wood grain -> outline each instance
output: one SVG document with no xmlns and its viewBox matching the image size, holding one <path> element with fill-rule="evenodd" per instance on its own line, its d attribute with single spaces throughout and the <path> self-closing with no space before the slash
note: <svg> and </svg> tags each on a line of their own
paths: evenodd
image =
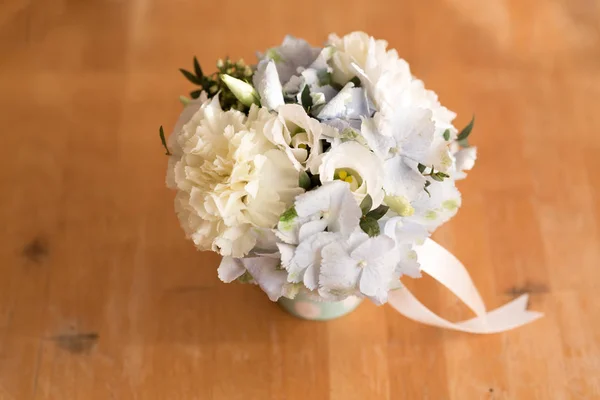
<svg viewBox="0 0 600 400">
<path fill-rule="evenodd" d="M 600 111 L 600 5 L 589 0 L 541 0 L 307 1 L 212 2 L 157 0 L 23 1 L 6 0 L 0 4 L 0 116 L 2 155 L 0 192 L 0 399 L 600 399 L 600 302 L 597 293 L 600 276 Z M 224 55 L 254 60 L 254 51 L 276 45 L 287 32 L 320 44 L 330 31 L 342 33 L 359 29 L 388 40 L 449 108 L 458 112 L 457 126 L 478 115 L 473 139 L 481 154 L 478 166 L 461 185 L 465 205 L 456 218 L 437 232 L 435 238 L 464 260 L 490 309 L 523 292 L 531 292 L 531 307 L 546 314 L 545 318 L 519 330 L 487 337 L 461 334 L 423 326 L 402 318 L 389 308 L 365 304 L 346 318 L 326 323 L 301 322 L 285 314 L 254 287 L 221 284 L 216 277 L 217 256 L 198 252 L 184 239 L 173 212 L 172 195 L 164 186 L 165 161 L 156 128 L 173 123 L 180 109 L 176 96 L 191 89 L 176 71 L 197 55 L 205 68 Z M 426 304 L 450 319 L 468 315 L 454 297 L 429 279 L 406 282 Z"/>
</svg>

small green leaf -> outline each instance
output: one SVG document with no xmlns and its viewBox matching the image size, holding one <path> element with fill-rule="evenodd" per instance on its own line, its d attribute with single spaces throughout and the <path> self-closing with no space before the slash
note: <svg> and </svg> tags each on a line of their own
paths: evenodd
<svg viewBox="0 0 600 400">
<path fill-rule="evenodd" d="M 199 98 L 202 92 L 202 90 L 197 90 L 190 92 L 190 96 L 192 99 L 196 99 Z"/>
<path fill-rule="evenodd" d="M 370 195 L 368 194 L 367 194 L 362 201 L 360 205 L 361 211 L 362 209 L 362 214 L 365 215 L 371 210 L 372 206 L 372 199 Z"/>
<path fill-rule="evenodd" d="M 201 86 L 202 84 L 202 79 L 196 76 L 190 72 L 184 69 L 179 69 L 179 70 L 184 76 L 187 79 L 192 83 L 196 85 Z"/>
<path fill-rule="evenodd" d="M 194 55 L 194 70 L 197 77 L 203 77 L 203 73 L 199 63 L 196 57 Z"/>
<path fill-rule="evenodd" d="M 303 171 L 301 171 L 299 177 L 299 186 L 302 188 L 307 191 L 310 190 L 311 186 L 311 179 L 307 172 Z"/>
<path fill-rule="evenodd" d="M 245 284 L 250 283 L 254 281 L 254 279 L 251 274 L 247 271 L 245 271 L 241 276 L 237 278 L 237 282 Z"/>
<path fill-rule="evenodd" d="M 429 176 L 433 179 L 440 182 L 449 177 L 449 175 L 442 172 L 432 172 Z"/>
<path fill-rule="evenodd" d="M 366 218 L 369 219 L 379 220 L 380 219 L 386 214 L 389 209 L 389 207 L 383 204 L 371 211 L 366 214 Z"/>
<path fill-rule="evenodd" d="M 167 145 L 163 128 L 161 125 L 159 129 L 159 134 L 162 144 L 166 151 L 165 155 L 172 155 L 169 150 L 167 146 Z"/>
<path fill-rule="evenodd" d="M 443 136 L 444 140 L 449 141 L 450 139 L 450 135 L 451 133 L 449 129 L 446 129 L 443 134 Z"/>
<path fill-rule="evenodd" d="M 419 172 L 422 173 L 425 171 L 426 167 L 426 166 L 420 163 L 419 163 L 417 167 Z"/>
<path fill-rule="evenodd" d="M 189 104 L 191 100 L 185 96 L 181 95 L 180 97 L 179 95 L 179 100 L 184 107 L 185 107 Z"/>
<path fill-rule="evenodd" d="M 332 80 L 332 74 L 325 69 L 323 69 L 317 71 L 317 77 L 319 82 L 319 86 L 325 86 L 331 84 Z"/>
<path fill-rule="evenodd" d="M 321 186 L 321 183 L 319 174 L 315 174 L 315 175 L 310 176 L 311 182 L 311 187 L 317 187 Z"/>
<path fill-rule="evenodd" d="M 302 105 L 307 111 L 313 106 L 313 102 L 308 85 L 305 85 L 301 95 L 301 99 Z"/>
<path fill-rule="evenodd" d="M 460 132 L 457 137 L 457 142 L 463 147 L 469 147 L 468 140 L 469 135 L 470 135 L 473 128 L 475 118 L 473 115 L 472 119 L 468 125 L 464 128 Z"/>
<path fill-rule="evenodd" d="M 374 237 L 379 235 L 380 233 L 380 229 L 377 220 L 370 218 L 366 217 L 362 217 L 360 221 L 360 228 L 370 237 Z"/>
<path fill-rule="evenodd" d="M 288 222 L 297 217 L 297 213 L 295 209 L 295 207 L 291 207 L 283 213 L 280 217 L 280 222 Z"/>
</svg>

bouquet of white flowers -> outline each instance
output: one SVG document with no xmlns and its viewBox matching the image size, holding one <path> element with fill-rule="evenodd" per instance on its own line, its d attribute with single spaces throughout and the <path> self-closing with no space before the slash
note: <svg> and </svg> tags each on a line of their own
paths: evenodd
<svg viewBox="0 0 600 400">
<path fill-rule="evenodd" d="M 459 132 L 452 124 L 455 114 L 439 104 L 438 96 L 412 75 L 408 63 L 387 47 L 387 41 L 374 39 L 361 31 L 341 37 L 332 34 L 324 47 L 313 47 L 304 40 L 288 36 L 281 45 L 260 54 L 257 66 L 248 66 L 242 61 L 218 60 L 216 73 L 206 76 L 195 58 L 193 72 L 180 70 L 199 89 L 191 93 L 192 99 L 182 98 L 185 108 L 167 142 L 161 129 L 161 137 L 169 155 L 167 186 L 176 190 L 175 208 L 183 229 L 199 250 L 212 250 L 224 256 L 217 275 L 224 282 L 240 281 L 258 283 L 272 301 L 304 292 L 325 300 L 338 301 L 350 296 L 365 297 L 378 304 L 386 303 L 389 291 L 400 288 L 403 275 L 418 278 L 421 272 L 415 247 L 456 213 L 462 202 L 456 184 L 474 164 L 477 150 L 468 143 L 474 120 Z"/>
<path fill-rule="evenodd" d="M 181 98 L 185 108 L 167 142 L 161 126 L 160 136 L 169 156 L 167 186 L 176 190 L 175 208 L 183 229 L 199 250 L 212 250 L 224 256 L 217 274 L 223 282 L 249 282 L 258 284 L 271 300 L 285 304 L 298 295 L 318 304 L 352 304 L 364 297 L 379 305 L 388 302 L 401 314 L 427 324 L 474 333 L 491 333 L 511 329 L 539 318 L 541 314 L 526 310 L 527 294 L 488 314 L 464 266 L 450 253 L 428 238 L 434 230 L 455 215 L 462 202 L 455 184 L 473 167 L 477 150 L 468 143 L 474 120 L 459 132 L 452 124 L 455 114 L 439 104 L 438 97 L 411 74 L 408 64 L 384 42 L 357 31 L 341 38 L 332 34 L 324 47 L 312 47 L 306 41 L 287 36 L 281 45 L 262 53 L 256 66 L 228 59 L 217 61 L 217 72 L 206 76 L 194 57 L 194 71 L 181 70 L 185 77 L 200 88 L 190 93 L 193 99 Z M 416 299 L 399 280 L 405 275 L 416 278 L 424 272 L 443 284 L 478 315 L 472 320 L 452 323 L 436 315 Z"/>
</svg>

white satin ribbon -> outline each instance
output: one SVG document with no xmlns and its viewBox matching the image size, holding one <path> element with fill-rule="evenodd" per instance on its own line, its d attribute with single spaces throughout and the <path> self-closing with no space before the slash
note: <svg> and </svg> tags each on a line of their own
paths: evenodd
<svg viewBox="0 0 600 400">
<path fill-rule="evenodd" d="M 426 324 L 459 331 L 472 333 L 485 334 L 507 331 L 529 323 L 542 317 L 542 313 L 526 310 L 529 295 L 526 294 L 488 313 L 480 296 L 465 267 L 454 255 L 431 239 L 427 239 L 424 244 L 416 249 L 421 266 L 421 270 L 426 273 L 445 286 L 460 299 L 475 313 L 476 317 L 465 321 L 453 323 L 437 315 L 420 302 L 407 288 L 403 287 L 389 293 L 388 303 L 401 314 L 410 319 Z"/>
</svg>

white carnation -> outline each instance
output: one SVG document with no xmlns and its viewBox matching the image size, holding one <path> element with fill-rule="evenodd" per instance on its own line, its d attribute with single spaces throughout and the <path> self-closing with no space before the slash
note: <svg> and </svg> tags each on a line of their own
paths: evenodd
<svg viewBox="0 0 600 400">
<path fill-rule="evenodd" d="M 210 101 L 205 102 L 186 124 L 169 141 L 174 149 L 170 164 L 172 170 L 169 174 L 178 192 L 175 201 L 175 207 L 182 226 L 199 250 L 212 250 L 227 256 L 242 257 L 253 249 L 262 233 L 276 225 L 280 215 L 293 201 L 294 197 L 303 191 L 298 186 L 298 173 L 284 152 L 266 138 L 262 131 L 255 129 L 264 125 L 263 121 L 272 117 L 266 109 L 252 108 L 248 117 L 236 110 L 222 111 L 217 96 Z"/>
</svg>

